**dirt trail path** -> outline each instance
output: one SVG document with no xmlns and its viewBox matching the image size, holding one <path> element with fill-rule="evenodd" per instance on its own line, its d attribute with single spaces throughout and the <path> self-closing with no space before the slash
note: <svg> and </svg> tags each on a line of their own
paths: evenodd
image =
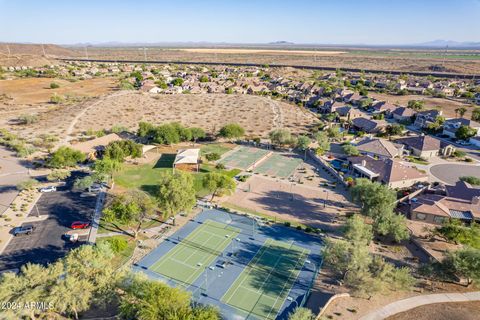
<svg viewBox="0 0 480 320">
<path fill-rule="evenodd" d="M 282 111 L 280 107 L 275 101 L 269 100 L 268 103 L 272 109 L 273 119 L 273 128 L 278 129 L 283 128 L 284 124 L 283 123 L 283 115 Z"/>
<path fill-rule="evenodd" d="M 71 122 L 68 127 L 65 134 L 65 137 L 62 142 L 61 145 L 67 145 L 72 138 L 71 136 L 76 125 L 79 120 L 84 116 L 86 112 L 105 101 L 111 98 L 121 96 L 130 93 L 130 91 L 119 91 L 121 92 L 116 92 L 100 98 L 96 101 L 82 110 L 82 111 L 77 114 Z"/>
</svg>

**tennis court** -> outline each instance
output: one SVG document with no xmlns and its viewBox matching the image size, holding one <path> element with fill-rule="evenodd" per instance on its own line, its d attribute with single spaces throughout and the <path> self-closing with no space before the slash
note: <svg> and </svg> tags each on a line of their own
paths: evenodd
<svg viewBox="0 0 480 320">
<path fill-rule="evenodd" d="M 240 230 L 222 223 L 210 220 L 206 220 L 197 228 L 184 239 L 179 239 L 173 238 L 168 241 L 178 242 L 174 248 L 152 265 L 149 269 L 164 276 L 177 281 L 180 285 L 185 286 L 192 285 L 195 281 L 216 258 L 221 255 L 225 249 L 235 237 L 239 234 Z"/>
<path fill-rule="evenodd" d="M 297 278 L 303 266 L 310 251 L 304 248 L 296 246 L 291 243 L 284 242 L 268 239 L 222 298 L 222 302 L 230 305 L 242 311 L 247 319 L 251 316 L 263 319 L 276 319 L 279 312 L 289 292 Z"/>
<path fill-rule="evenodd" d="M 227 154 L 224 158 L 219 161 L 223 164 L 227 167 L 236 168 L 247 170 L 255 164 L 262 160 L 263 158 L 267 157 L 270 151 L 257 148 L 252 148 L 240 146 L 235 149 L 231 152 Z"/>
<path fill-rule="evenodd" d="M 280 155 L 281 154 L 273 153 L 269 158 L 264 161 L 254 169 L 254 172 L 280 178 L 285 178 L 289 177 L 302 162 L 302 160 L 298 158 L 293 158 Z"/>
</svg>

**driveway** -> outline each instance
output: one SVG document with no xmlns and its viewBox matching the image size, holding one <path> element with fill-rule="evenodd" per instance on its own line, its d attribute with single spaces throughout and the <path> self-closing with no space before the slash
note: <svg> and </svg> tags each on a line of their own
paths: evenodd
<svg viewBox="0 0 480 320">
<path fill-rule="evenodd" d="M 0 147 L 0 214 L 4 212 L 10 205 L 13 200 L 14 200 L 18 193 L 16 186 L 19 182 L 26 180 L 29 176 L 28 171 L 26 164 L 23 160 L 16 158 L 13 153 L 9 151 L 2 147 Z"/>
<path fill-rule="evenodd" d="M 448 164 L 438 164 L 430 167 L 430 172 L 433 176 L 442 181 L 448 184 L 454 185 L 459 179 L 459 177 L 464 176 L 471 176 L 480 177 L 480 165 Z"/>
<path fill-rule="evenodd" d="M 35 231 L 30 235 L 13 237 L 12 239 L 0 257 L 0 270 L 5 270 L 16 269 L 28 262 L 45 264 L 54 261 L 63 256 L 71 249 L 80 244 L 72 244 L 64 240 L 62 236 L 66 231 L 70 230 L 70 226 L 73 221 L 82 220 L 90 220 L 93 214 L 96 203 L 96 195 L 76 192 L 71 191 L 71 184 L 78 174 L 71 177 L 64 188 L 60 188 L 55 192 L 42 194 L 38 202 L 29 215 L 49 215 L 46 220 L 31 223 L 36 227 Z"/>
</svg>

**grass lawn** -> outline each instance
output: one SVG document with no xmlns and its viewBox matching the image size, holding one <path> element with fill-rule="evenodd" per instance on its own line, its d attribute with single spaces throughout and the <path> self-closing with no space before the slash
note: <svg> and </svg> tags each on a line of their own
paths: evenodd
<svg viewBox="0 0 480 320">
<path fill-rule="evenodd" d="M 128 246 L 123 250 L 114 254 L 114 258 L 112 260 L 114 266 L 119 267 L 120 267 L 128 261 L 131 257 L 133 253 L 136 246 L 136 241 L 132 238 L 128 236 L 119 235 L 121 236 L 116 236 L 99 238 L 97 239 L 97 243 L 107 242 L 110 240 L 108 239 L 117 238 L 123 238 L 127 240 Z"/>
<path fill-rule="evenodd" d="M 220 155 L 222 155 L 230 150 L 231 150 L 237 146 L 233 144 L 221 143 L 212 143 L 210 144 L 205 144 L 200 147 L 201 155 L 202 156 L 209 153 L 217 153 Z"/>
<path fill-rule="evenodd" d="M 129 189 L 139 189 L 149 193 L 153 194 L 158 183 L 160 175 L 164 172 L 171 172 L 175 155 L 163 154 L 155 164 L 133 165 L 126 165 L 121 172 L 118 173 L 115 178 L 115 182 L 120 186 Z M 203 197 L 209 194 L 209 191 L 203 188 L 202 181 L 205 174 L 209 172 L 217 172 L 225 174 L 231 177 L 235 176 L 242 171 L 238 169 L 226 170 L 220 170 L 209 164 L 201 164 L 199 173 L 193 173 L 194 177 L 194 184 L 197 195 L 197 197 Z"/>
</svg>

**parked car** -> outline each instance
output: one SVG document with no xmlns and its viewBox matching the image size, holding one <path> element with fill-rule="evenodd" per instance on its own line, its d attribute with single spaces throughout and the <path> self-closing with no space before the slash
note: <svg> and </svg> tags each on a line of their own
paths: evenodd
<svg viewBox="0 0 480 320">
<path fill-rule="evenodd" d="M 70 229 L 84 229 L 90 227 L 90 222 L 78 221 L 76 221 L 72 223 L 70 227 L 72 228 Z"/>
<path fill-rule="evenodd" d="M 464 146 L 468 146 L 472 144 L 471 143 L 467 141 L 460 141 L 457 143 Z"/>
<path fill-rule="evenodd" d="M 22 235 L 27 234 L 25 235 L 29 235 L 34 231 L 35 227 L 32 225 L 25 225 L 18 227 L 14 228 L 13 233 L 14 236 Z"/>
<path fill-rule="evenodd" d="M 56 191 L 56 187 L 54 186 L 49 186 L 41 188 L 38 190 L 43 193 L 52 192 Z"/>
</svg>

